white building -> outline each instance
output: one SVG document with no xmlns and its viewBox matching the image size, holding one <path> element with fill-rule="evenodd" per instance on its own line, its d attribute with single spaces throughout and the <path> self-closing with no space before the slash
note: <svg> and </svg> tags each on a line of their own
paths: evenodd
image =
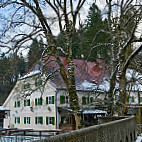
<svg viewBox="0 0 142 142">
<path fill-rule="evenodd" d="M 64 84 L 59 74 L 53 78 L 47 81 L 45 76 L 40 77 L 40 68 L 37 63 L 33 68 L 29 70 L 27 74 L 22 78 L 18 80 L 15 86 L 9 96 L 6 100 L 3 105 L 4 106 L 10 109 L 10 116 L 4 120 L 4 128 L 16 128 L 29 129 L 42 130 L 67 129 L 75 129 L 75 120 L 71 110 L 69 106 L 69 101 L 67 92 Z M 98 110 L 98 108 L 103 109 L 103 103 L 99 104 L 99 107 L 92 105 L 94 100 L 98 99 L 102 102 L 105 98 L 107 94 L 108 84 L 106 80 L 105 80 L 108 76 L 108 71 L 106 74 L 106 69 L 101 66 L 101 67 L 95 63 L 91 62 L 87 63 L 82 60 L 75 60 L 76 69 L 75 70 L 76 75 L 77 93 L 81 110 L 82 110 L 83 116 L 87 126 L 95 123 L 95 118 L 96 120 L 97 115 L 106 115 L 106 111 Z M 55 62 L 47 66 L 47 77 L 51 70 L 52 64 L 56 65 Z M 66 59 L 61 58 L 63 62 Z M 95 84 L 99 81 L 99 85 Z M 87 69 L 87 71 L 84 72 L 84 69 Z M 83 68 L 80 72 L 79 70 L 83 67 Z"/>
</svg>

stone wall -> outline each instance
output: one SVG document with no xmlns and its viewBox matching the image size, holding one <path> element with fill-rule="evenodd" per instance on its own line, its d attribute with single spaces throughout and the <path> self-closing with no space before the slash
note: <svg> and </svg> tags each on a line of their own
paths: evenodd
<svg viewBox="0 0 142 142">
<path fill-rule="evenodd" d="M 128 118 L 123 118 L 119 120 L 117 120 L 107 123 L 94 126 L 88 127 L 83 129 L 77 130 L 70 132 L 62 134 L 55 136 L 53 136 L 47 139 L 39 141 L 37 142 L 134 142 L 134 141 L 136 137 L 136 122 L 135 117 L 130 117 Z"/>
</svg>

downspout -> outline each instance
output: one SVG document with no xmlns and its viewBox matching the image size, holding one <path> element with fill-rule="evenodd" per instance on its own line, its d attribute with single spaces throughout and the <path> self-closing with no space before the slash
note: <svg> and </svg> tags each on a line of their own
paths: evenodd
<svg viewBox="0 0 142 142">
<path fill-rule="evenodd" d="M 55 98 L 55 105 L 56 117 L 56 129 L 59 129 L 58 116 L 58 107 L 57 102 L 58 100 L 57 95 L 59 91 L 60 90 L 56 89 Z"/>
</svg>

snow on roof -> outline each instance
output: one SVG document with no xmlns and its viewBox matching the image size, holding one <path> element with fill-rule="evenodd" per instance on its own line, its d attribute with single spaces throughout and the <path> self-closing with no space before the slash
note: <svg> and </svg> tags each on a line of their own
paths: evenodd
<svg viewBox="0 0 142 142">
<path fill-rule="evenodd" d="M 127 80 L 131 80 L 132 78 L 139 79 L 137 80 L 142 79 L 142 74 L 138 72 L 134 71 L 136 70 L 131 69 L 127 69 L 126 74 L 126 78 Z"/>
<path fill-rule="evenodd" d="M 127 86 L 127 90 L 138 91 L 142 91 L 142 84 L 141 84 L 137 81 L 133 83 L 129 83 L 129 86 Z"/>
<path fill-rule="evenodd" d="M 85 110 L 84 109 L 83 114 L 103 114 L 101 113 L 107 114 L 107 112 L 102 110 L 95 109 L 93 110 Z"/>
<path fill-rule="evenodd" d="M 28 77 L 30 77 L 34 75 L 38 74 L 42 71 L 38 70 L 34 70 L 32 71 L 27 73 L 27 74 L 20 78 L 20 79 L 24 79 Z"/>
<path fill-rule="evenodd" d="M 0 107 L 0 111 L 8 111 L 9 109 L 5 107 L 1 106 Z"/>
</svg>

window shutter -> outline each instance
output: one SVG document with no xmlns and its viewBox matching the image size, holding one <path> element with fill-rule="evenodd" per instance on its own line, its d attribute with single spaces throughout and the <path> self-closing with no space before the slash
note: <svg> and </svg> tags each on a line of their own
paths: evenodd
<svg viewBox="0 0 142 142">
<path fill-rule="evenodd" d="M 43 117 L 40 117 L 40 124 L 43 124 Z"/>
<path fill-rule="evenodd" d="M 129 104 L 129 96 L 127 96 L 127 101 Z"/>
<path fill-rule="evenodd" d="M 132 102 L 134 102 L 134 96 L 132 96 Z"/>
<path fill-rule="evenodd" d="M 46 97 L 46 104 L 48 104 L 48 97 Z"/>
<path fill-rule="evenodd" d="M 52 117 L 52 125 L 54 125 L 55 117 Z"/>
<path fill-rule="evenodd" d="M 18 103 L 18 107 L 20 107 L 20 101 L 16 102 Z"/>
<path fill-rule="evenodd" d="M 37 97 L 35 100 L 35 106 L 37 106 Z"/>
<path fill-rule="evenodd" d="M 52 96 L 52 104 L 54 104 L 54 96 Z"/>
<path fill-rule="evenodd" d="M 30 116 L 29 118 L 29 125 L 30 123 Z"/>
<path fill-rule="evenodd" d="M 65 103 L 65 96 L 60 96 L 60 103 L 63 104 Z"/>
<path fill-rule="evenodd" d="M 39 84 L 42 85 L 42 81 L 41 79 Z"/>
<path fill-rule="evenodd" d="M 42 105 L 42 98 L 40 98 L 40 105 Z"/>
<path fill-rule="evenodd" d="M 90 101 L 92 104 L 93 101 L 93 97 L 90 97 Z"/>
<path fill-rule="evenodd" d="M 82 104 L 85 105 L 86 103 L 86 97 L 83 96 L 82 99 Z"/>
<path fill-rule="evenodd" d="M 46 123 L 48 126 L 48 117 L 46 117 Z"/>
<path fill-rule="evenodd" d="M 35 85 L 37 88 L 37 80 L 36 78 Z"/>
<path fill-rule="evenodd" d="M 24 100 L 24 106 L 26 106 L 26 100 Z"/>
<path fill-rule="evenodd" d="M 30 106 L 30 98 L 28 101 L 28 106 Z"/>
<path fill-rule="evenodd" d="M 37 124 L 37 117 L 35 117 L 35 124 Z"/>
<path fill-rule="evenodd" d="M 30 83 L 27 83 L 27 88 L 30 88 Z"/>
<path fill-rule="evenodd" d="M 26 124 L 26 117 L 24 117 L 24 124 Z"/>
<path fill-rule="evenodd" d="M 20 117 L 18 117 L 18 125 L 20 122 Z"/>
</svg>

